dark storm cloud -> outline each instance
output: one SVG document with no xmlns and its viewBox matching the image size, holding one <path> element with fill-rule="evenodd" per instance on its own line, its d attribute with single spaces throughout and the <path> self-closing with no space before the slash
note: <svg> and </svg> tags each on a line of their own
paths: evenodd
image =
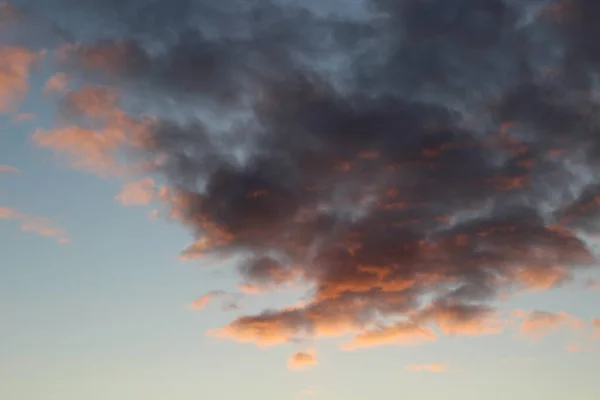
<svg viewBox="0 0 600 400">
<path fill-rule="evenodd" d="M 68 49 L 70 63 L 95 76 L 103 75 L 144 102 L 170 99 L 181 109 L 196 109 L 185 120 L 162 118 L 147 141 L 147 156 L 161 158 L 157 168 L 171 181 L 170 198 L 179 218 L 194 230 L 198 240 L 185 255 L 241 256 L 243 281 L 247 284 L 270 288 L 300 280 L 312 286 L 310 300 L 303 305 L 240 318 L 214 334 L 262 344 L 280 343 L 312 335 L 334 335 L 362 331 L 350 347 L 388 343 L 412 334 L 426 341 L 435 337 L 428 324 L 447 334 L 497 333 L 494 305 L 499 296 L 518 289 L 548 289 L 570 280 L 575 269 L 596 264 L 580 233 L 593 231 L 598 219 L 598 88 L 595 80 L 600 69 L 600 45 L 596 44 L 600 7 L 594 0 L 536 1 L 482 0 L 365 0 L 363 12 L 343 12 L 344 2 L 339 1 L 339 13 L 317 12 L 288 1 L 151 1 L 71 2 L 69 12 L 86 17 L 83 24 L 68 20 L 64 27 L 75 39 Z"/>
</svg>

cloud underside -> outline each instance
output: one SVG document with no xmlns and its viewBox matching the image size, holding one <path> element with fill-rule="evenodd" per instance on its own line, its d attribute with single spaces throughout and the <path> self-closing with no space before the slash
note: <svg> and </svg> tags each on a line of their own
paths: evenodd
<svg viewBox="0 0 600 400">
<path fill-rule="evenodd" d="M 197 240 L 184 253 L 186 258 L 239 259 L 240 288 L 257 294 L 281 288 L 308 287 L 308 300 L 302 304 L 239 317 L 211 335 L 264 345 L 282 344 L 299 339 L 354 334 L 346 348 L 433 341 L 438 334 L 471 335 L 500 333 L 504 325 L 496 313 L 497 301 L 516 292 L 548 290 L 570 281 L 578 270 L 597 264 L 587 240 L 597 234 L 600 199 L 598 180 L 600 147 L 597 75 L 600 70 L 600 48 L 594 38 L 600 37 L 600 4 L 594 0 L 523 2 L 495 0 L 364 0 L 364 10 L 353 13 L 340 3 L 340 13 L 326 14 L 287 2 L 247 4 L 193 0 L 179 2 L 128 0 L 117 2 L 76 2 L 65 13 L 76 13 L 79 19 L 61 18 L 61 27 L 76 39 L 59 49 L 66 72 L 109 88 L 69 93 L 62 107 L 74 125 L 36 133 L 35 142 L 67 156 L 74 166 L 101 174 L 115 170 L 116 153 L 129 145 L 147 170 L 169 182 L 161 197 L 171 209 L 171 216 L 193 231 Z M 102 122 L 100 133 L 80 124 L 82 119 Z M 37 5 L 51 17 L 58 0 Z"/>
</svg>

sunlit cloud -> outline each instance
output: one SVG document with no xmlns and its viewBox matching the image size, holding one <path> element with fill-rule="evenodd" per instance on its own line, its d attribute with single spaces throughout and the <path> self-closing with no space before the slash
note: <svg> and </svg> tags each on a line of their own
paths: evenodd
<svg viewBox="0 0 600 400">
<path fill-rule="evenodd" d="M 0 174 L 6 173 L 11 174 L 19 173 L 21 171 L 17 168 L 9 165 L 0 165 Z"/>
<path fill-rule="evenodd" d="M 126 184 L 121 191 L 114 199 L 118 201 L 125 206 L 142 206 L 150 204 L 154 200 L 156 193 L 156 186 L 154 180 L 151 178 L 144 178 L 144 179 Z"/>
<path fill-rule="evenodd" d="M 593 345 L 582 343 L 572 343 L 565 346 L 565 350 L 570 353 L 573 354 L 594 350 L 595 347 Z"/>
<path fill-rule="evenodd" d="M 562 328 L 568 328 L 572 330 L 581 330 L 585 329 L 585 323 L 580 319 L 564 312 L 555 313 L 540 311 L 532 311 L 528 312 L 521 310 L 517 310 L 512 314 L 520 321 L 519 329 L 520 333 L 532 339 L 538 339 Z"/>
<path fill-rule="evenodd" d="M 16 222 L 19 226 L 20 230 L 27 233 L 31 233 L 52 238 L 60 243 L 67 243 L 69 240 L 65 230 L 54 225 L 54 224 L 49 218 L 35 215 L 27 214 L 13 208 L 4 207 L 0 206 L 0 220 L 11 220 Z"/>
<path fill-rule="evenodd" d="M 317 394 L 317 391 L 315 390 L 310 389 L 307 389 L 303 390 L 296 396 L 300 398 L 303 397 L 313 396 Z"/>
<path fill-rule="evenodd" d="M 123 131 L 112 129 L 98 131 L 77 126 L 68 126 L 47 130 L 39 129 L 34 133 L 33 138 L 34 143 L 41 147 L 50 148 L 62 156 L 66 157 L 70 165 L 76 168 L 103 176 L 116 175 L 122 174 L 124 170 L 115 158 L 115 153 L 125 141 Z"/>
<path fill-rule="evenodd" d="M 592 327 L 594 330 L 594 337 L 598 339 L 600 339 L 600 319 L 592 319 L 591 323 Z"/>
<path fill-rule="evenodd" d="M 438 373 L 445 372 L 449 369 L 447 367 L 441 364 L 437 363 L 431 364 L 413 364 L 405 366 L 405 370 L 411 372 L 423 372 Z"/>
<path fill-rule="evenodd" d="M 69 78 L 67 74 L 63 73 L 57 73 L 48 79 L 44 85 L 43 92 L 47 94 L 52 94 L 54 93 L 63 94 L 69 91 Z"/>
<path fill-rule="evenodd" d="M 33 136 L 34 143 L 41 147 L 52 149 L 59 156 L 65 158 L 70 166 L 79 169 L 105 177 L 114 176 L 124 176 L 133 172 L 138 166 L 123 160 L 124 153 L 129 149 L 141 146 L 148 126 L 152 124 L 150 120 L 131 118 L 119 108 L 119 101 L 120 97 L 117 91 L 102 86 L 88 85 L 77 90 L 69 91 L 66 95 L 60 110 L 70 124 L 49 129 L 38 129 Z"/>
<path fill-rule="evenodd" d="M 288 360 L 287 365 L 289 369 L 294 370 L 302 370 L 307 369 L 314 366 L 318 364 L 316 357 L 316 349 L 308 349 L 306 350 L 297 352 L 291 356 Z"/>
<path fill-rule="evenodd" d="M 7 113 L 16 111 L 27 95 L 29 88 L 29 77 L 32 66 L 44 56 L 44 53 L 37 53 L 21 47 L 0 46 L 0 113 Z"/>
<path fill-rule="evenodd" d="M 367 348 L 387 345 L 408 346 L 417 345 L 424 342 L 432 342 L 437 340 L 437 336 L 431 327 L 422 326 L 412 323 L 398 323 L 398 324 L 379 327 L 376 329 L 364 331 L 355 336 L 352 340 L 342 347 L 346 350 L 353 350 L 361 348 Z"/>
<path fill-rule="evenodd" d="M 223 299 L 229 295 L 223 291 L 211 291 L 196 299 L 189 305 L 189 309 L 197 311 L 205 309 L 210 303 L 214 301 L 219 299 Z"/>
</svg>

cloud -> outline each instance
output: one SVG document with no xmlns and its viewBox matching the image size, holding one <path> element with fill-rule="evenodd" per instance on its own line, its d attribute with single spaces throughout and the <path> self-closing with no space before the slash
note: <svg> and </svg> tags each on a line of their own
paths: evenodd
<svg viewBox="0 0 600 400">
<path fill-rule="evenodd" d="M 16 111 L 21 103 L 25 98 L 29 89 L 29 75 L 32 67 L 43 55 L 43 53 L 36 53 L 27 49 L 22 47 L 0 46 L 0 113 L 7 113 Z"/>
<path fill-rule="evenodd" d="M 52 221 L 45 217 L 23 213 L 16 209 L 0 206 L 0 220 L 12 220 L 18 223 L 21 231 L 28 233 L 32 233 L 48 237 L 55 239 L 59 243 L 67 243 L 69 240 L 65 230 L 54 225 Z"/>
<path fill-rule="evenodd" d="M 594 346 L 580 343 L 572 343 L 574 344 L 570 344 L 565 347 L 565 350 L 572 354 L 574 354 L 586 351 L 590 351 L 594 349 Z"/>
<path fill-rule="evenodd" d="M 0 174 L 5 173 L 9 173 L 11 174 L 18 173 L 21 171 L 17 168 L 12 166 L 6 165 L 0 165 Z"/>
<path fill-rule="evenodd" d="M 448 368 L 441 364 L 437 363 L 432 363 L 434 364 L 413 364 L 405 366 L 405 370 L 411 372 L 424 372 L 437 373 L 446 372 Z"/>
<path fill-rule="evenodd" d="M 60 111 L 69 123 L 49 130 L 39 129 L 33 134 L 33 140 L 36 145 L 54 150 L 57 154 L 67 159 L 72 167 L 103 176 L 125 175 L 132 168 L 121 161 L 123 154 L 127 150 L 141 145 L 149 121 L 128 117 L 119 107 L 120 96 L 115 90 L 100 86 L 89 85 L 67 93 L 62 104 Z"/>
<path fill-rule="evenodd" d="M 168 1 L 74 2 L 67 10 L 56 0 L 31 5 L 59 17 L 74 40 L 62 49 L 65 72 L 90 84 L 66 95 L 58 114 L 70 124 L 35 134 L 36 143 L 65 155 L 74 166 L 100 174 L 119 169 L 125 147 L 151 172 L 167 183 L 160 199 L 170 207 L 170 218 L 188 227 L 195 238 L 182 257 L 236 261 L 241 290 L 259 292 L 306 288 L 306 302 L 238 317 L 209 335 L 265 346 L 317 338 L 351 336 L 354 347 L 433 340 L 432 329 L 439 335 L 499 334 L 507 325 L 499 316 L 498 301 L 517 293 L 546 291 L 571 283 L 579 272 L 599 265 L 584 237 L 598 233 L 600 210 L 600 152 L 598 83 L 592 78 L 600 72 L 600 49 L 590 38 L 599 37 L 600 6 L 594 0 L 565 1 L 560 16 L 544 7 L 530 8 L 529 3 L 498 0 L 365 0 L 366 10 L 354 13 L 344 6 L 331 15 L 297 2 L 254 2 Z M 559 327 L 579 324 L 563 313 L 532 312 L 520 315 L 523 334 L 539 336 Z"/>
<path fill-rule="evenodd" d="M 57 73 L 49 78 L 46 82 L 44 86 L 43 92 L 47 94 L 56 93 L 64 93 L 68 92 L 69 88 L 69 78 L 67 74 L 63 73 Z"/>
<path fill-rule="evenodd" d="M 299 393 L 297 397 L 302 397 L 313 396 L 317 394 L 318 393 L 314 390 L 310 389 L 305 389 Z"/>
<path fill-rule="evenodd" d="M 521 333 L 531 338 L 536 339 L 547 335 L 561 328 L 567 327 L 571 329 L 580 330 L 584 329 L 585 323 L 579 319 L 564 312 L 554 313 L 542 311 L 533 311 L 527 312 L 519 310 L 514 313 L 515 317 L 522 321 L 520 324 L 519 329 Z"/>
<path fill-rule="evenodd" d="M 592 319 L 591 323 L 592 327 L 594 330 L 594 337 L 600 339 L 600 319 Z"/>
<path fill-rule="evenodd" d="M 288 360 L 287 365 L 289 369 L 294 370 L 301 370 L 309 368 L 314 366 L 318 364 L 316 357 L 316 351 L 313 349 L 307 349 L 309 350 L 301 351 L 297 352 L 291 356 Z"/>
<path fill-rule="evenodd" d="M 202 310 L 206 308 L 211 302 L 218 299 L 222 299 L 229 296 L 226 292 L 222 291 L 212 291 L 205 294 L 192 302 L 189 307 L 192 310 Z"/>
<path fill-rule="evenodd" d="M 52 149 L 58 153 L 67 157 L 73 167 L 104 176 L 121 174 L 122 168 L 115 159 L 114 154 L 120 147 L 124 140 L 123 133 L 119 130 L 96 130 L 88 129 L 76 126 L 67 126 L 48 130 L 38 129 L 33 136 L 33 140 L 36 145 Z"/>
<path fill-rule="evenodd" d="M 114 199 L 118 201 L 125 206 L 141 206 L 150 204 L 155 197 L 156 191 L 156 186 L 154 180 L 151 178 L 144 178 L 144 179 L 126 184 L 121 191 Z"/>
<path fill-rule="evenodd" d="M 396 345 L 407 346 L 416 345 L 425 342 L 437 341 L 437 336 L 433 330 L 428 327 L 424 327 L 411 323 L 402 322 L 397 324 L 392 325 L 382 326 L 376 329 L 368 330 L 362 332 L 355 336 L 352 341 L 344 345 L 344 349 L 351 350 L 362 348 L 374 347 L 388 345 Z"/>
</svg>

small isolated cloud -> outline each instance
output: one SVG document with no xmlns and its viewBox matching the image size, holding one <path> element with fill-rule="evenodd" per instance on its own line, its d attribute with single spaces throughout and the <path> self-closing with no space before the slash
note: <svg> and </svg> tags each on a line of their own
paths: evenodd
<svg viewBox="0 0 600 400">
<path fill-rule="evenodd" d="M 528 312 L 520 310 L 514 312 L 514 316 L 521 321 L 519 328 L 520 333 L 532 339 L 538 339 L 551 333 L 561 328 L 568 328 L 577 330 L 581 330 L 585 328 L 585 323 L 581 320 L 564 312 L 555 313 L 542 311 L 532 311 Z"/>
<path fill-rule="evenodd" d="M 146 178 L 141 180 L 129 183 L 124 186 L 122 190 L 114 199 L 118 201 L 124 206 L 141 206 L 150 204 L 154 198 L 156 193 L 156 186 L 154 180 L 151 178 Z"/>
<path fill-rule="evenodd" d="M 189 309 L 194 310 L 202 310 L 206 308 L 211 302 L 218 299 L 222 299 L 228 296 L 227 292 L 221 291 L 211 291 L 196 299 L 189 305 Z"/>
<path fill-rule="evenodd" d="M 434 363 L 432 364 L 411 364 L 406 366 L 404 370 L 411 372 L 425 372 L 438 373 L 445 372 L 448 370 L 446 366 L 438 363 Z"/>
<path fill-rule="evenodd" d="M 577 343 L 573 343 L 566 346 L 565 345 L 565 350 L 572 354 L 593 350 L 594 347 L 588 344 Z"/>
<path fill-rule="evenodd" d="M 69 77 L 64 73 L 57 73 L 51 77 L 47 80 L 44 86 L 43 92 L 46 94 L 59 93 L 65 93 L 68 91 L 69 81 Z"/>
<path fill-rule="evenodd" d="M 6 165 L 0 165 L 0 174 L 5 173 L 19 173 L 20 171 L 20 170 L 12 166 Z"/>
<path fill-rule="evenodd" d="M 0 220 L 11 220 L 17 222 L 22 232 L 32 233 L 52 238 L 61 243 L 67 243 L 69 240 L 65 230 L 55 226 L 51 220 L 45 217 L 34 215 L 26 214 L 12 208 L 4 207 L 0 206 Z"/>
<path fill-rule="evenodd" d="M 305 389 L 299 393 L 297 397 L 304 397 L 313 396 L 317 394 L 318 393 L 314 390 L 310 389 Z"/>
<path fill-rule="evenodd" d="M 0 113 L 7 113 L 15 111 L 26 96 L 29 89 L 29 77 L 32 66 L 39 60 L 43 53 L 37 53 L 21 47 L 0 46 Z"/>
<path fill-rule="evenodd" d="M 600 339 L 600 319 L 592 319 L 591 324 L 594 330 L 594 337 L 598 339 Z"/>
<path fill-rule="evenodd" d="M 303 370 L 309 368 L 318 364 L 316 357 L 316 349 L 308 349 L 306 350 L 297 352 L 291 356 L 288 360 L 287 365 L 289 369 L 294 370 Z"/>
<path fill-rule="evenodd" d="M 242 283 L 238 285 L 238 290 L 242 293 L 248 295 L 260 295 L 265 293 L 265 291 L 259 287 L 255 285 L 247 283 Z"/>
</svg>

